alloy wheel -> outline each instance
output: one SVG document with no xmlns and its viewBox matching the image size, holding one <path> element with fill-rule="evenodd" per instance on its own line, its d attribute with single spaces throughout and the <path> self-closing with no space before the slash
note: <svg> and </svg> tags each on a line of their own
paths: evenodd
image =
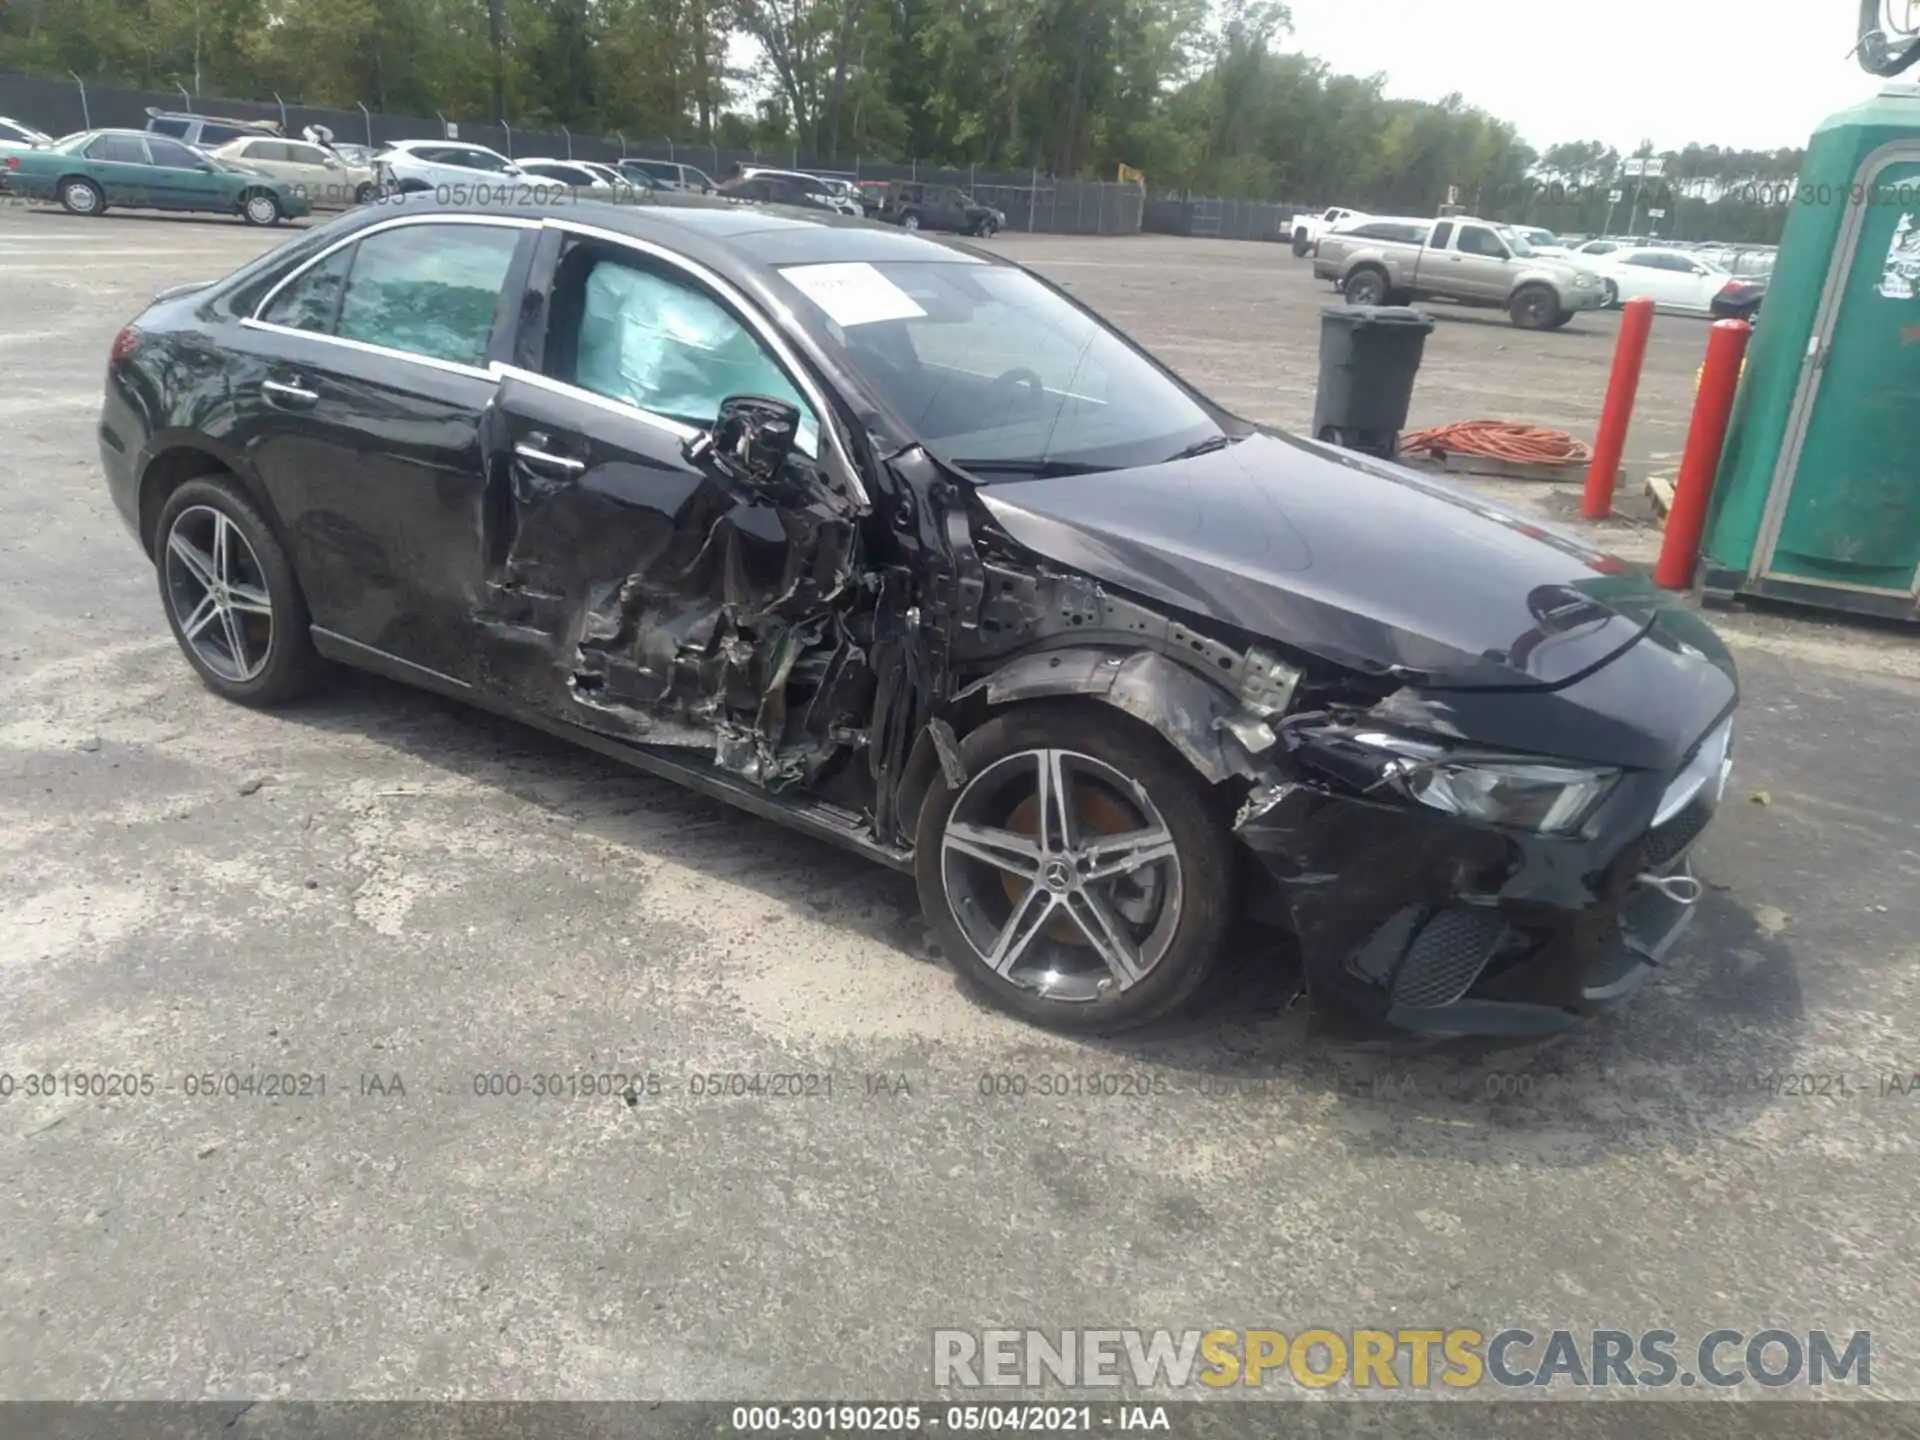
<svg viewBox="0 0 1920 1440">
<path fill-rule="evenodd" d="M 941 880 L 947 904 L 966 941 L 998 976 L 1049 999 L 1090 1003 L 1115 989 L 1125 991 L 1147 978 L 1171 945 L 1181 917 L 1182 873 L 1177 844 L 1164 818 L 1143 787 L 1100 760 L 1068 749 L 1016 751 L 971 777 L 952 807 L 941 837 Z"/>
<path fill-rule="evenodd" d="M 920 227 L 920 222 L 918 216 L 909 214 L 902 221 L 902 228 L 909 231 L 917 231 Z"/>
<path fill-rule="evenodd" d="M 274 611 L 262 568 L 249 542 L 229 516 L 209 506 L 192 506 L 179 513 L 168 534 L 164 559 L 167 600 L 183 640 L 208 669 L 225 681 L 242 684 L 257 678 L 265 667 L 274 641 Z"/>
</svg>

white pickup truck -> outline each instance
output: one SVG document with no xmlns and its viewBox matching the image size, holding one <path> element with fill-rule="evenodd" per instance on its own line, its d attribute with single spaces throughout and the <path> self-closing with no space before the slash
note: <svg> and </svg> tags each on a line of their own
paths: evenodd
<svg viewBox="0 0 1920 1440">
<path fill-rule="evenodd" d="M 1336 283 L 1350 304 L 1404 304 L 1414 300 L 1437 299 L 1503 308 L 1517 327 L 1537 330 L 1560 329 L 1577 313 L 1604 307 L 1605 284 L 1583 257 L 1538 255 L 1520 236 L 1482 220 L 1461 216 L 1431 222 L 1371 221 L 1341 228 L 1320 241 L 1314 258 L 1314 276 Z"/>
<path fill-rule="evenodd" d="M 1322 237 L 1335 226 L 1346 222 L 1365 218 L 1364 212 L 1335 206 L 1317 214 L 1301 214 L 1291 217 L 1287 223 L 1290 231 L 1293 254 L 1297 257 L 1304 257 L 1312 253 Z"/>
</svg>

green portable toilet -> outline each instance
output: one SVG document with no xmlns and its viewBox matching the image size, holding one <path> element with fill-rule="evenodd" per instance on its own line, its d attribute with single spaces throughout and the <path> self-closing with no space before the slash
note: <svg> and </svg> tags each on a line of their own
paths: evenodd
<svg viewBox="0 0 1920 1440">
<path fill-rule="evenodd" d="M 1920 618 L 1920 85 L 1898 84 L 1823 123 L 1812 139 L 1756 331 L 1715 487 L 1700 570 L 1708 600 L 1763 596 L 1881 615 Z"/>
</svg>

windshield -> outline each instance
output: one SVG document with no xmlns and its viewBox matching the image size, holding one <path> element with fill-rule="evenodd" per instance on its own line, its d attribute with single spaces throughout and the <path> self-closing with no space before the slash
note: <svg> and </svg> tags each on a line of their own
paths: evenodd
<svg viewBox="0 0 1920 1440">
<path fill-rule="evenodd" d="M 961 260 L 791 265 L 780 272 L 811 304 L 861 375 L 943 460 L 988 472 L 1031 473 L 1112 469 L 1157 463 L 1226 432 L 1185 390 L 1092 316 L 1020 269 Z"/>
</svg>

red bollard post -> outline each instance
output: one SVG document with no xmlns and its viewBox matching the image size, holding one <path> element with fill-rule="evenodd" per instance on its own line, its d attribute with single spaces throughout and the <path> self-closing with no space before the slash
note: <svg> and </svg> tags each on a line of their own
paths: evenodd
<svg viewBox="0 0 1920 1440">
<path fill-rule="evenodd" d="M 1690 587 L 1713 486 L 1726 438 L 1735 397 L 1752 329 L 1746 321 L 1723 320 L 1713 325 L 1674 496 L 1654 574 L 1655 583 L 1664 589 L 1683 590 Z"/>
<path fill-rule="evenodd" d="M 1589 519 L 1604 519 L 1610 515 L 1614 489 L 1625 444 L 1654 315 L 1654 300 L 1641 296 L 1625 302 L 1619 338 L 1582 503 L 1582 515 Z"/>
</svg>

